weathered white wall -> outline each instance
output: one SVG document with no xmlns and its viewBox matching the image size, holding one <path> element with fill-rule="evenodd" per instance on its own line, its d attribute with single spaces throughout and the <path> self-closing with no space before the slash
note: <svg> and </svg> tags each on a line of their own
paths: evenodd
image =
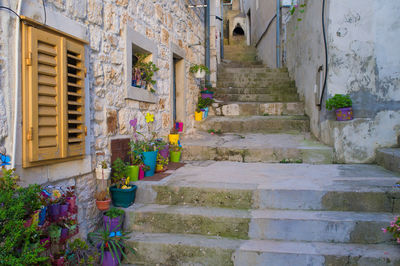
<svg viewBox="0 0 400 266">
<path fill-rule="evenodd" d="M 266 35 L 261 38 L 262 35 L 266 29 L 270 20 L 271 20 L 276 13 L 276 0 L 259 0 L 257 5 L 257 0 L 245 0 L 244 3 L 245 13 L 248 14 L 250 10 L 250 44 L 254 46 L 259 42 L 257 49 L 257 55 L 259 60 L 263 61 L 264 64 L 269 67 L 276 67 L 276 19 L 272 22 Z"/>
<path fill-rule="evenodd" d="M 356 0 L 352 1 L 338 0 L 336 1 L 327 1 L 327 21 L 329 68 L 326 93 L 323 100 L 337 93 L 351 94 L 353 105 L 355 120 L 347 122 L 336 122 L 332 112 L 326 112 L 324 104 L 320 113 L 314 104 L 314 86 L 317 82 L 316 73 L 318 66 L 323 63 L 322 35 L 321 26 L 321 1 L 306 1 L 307 6 L 304 14 L 297 13 L 289 22 L 287 36 L 287 63 L 289 70 L 306 102 L 306 113 L 310 116 L 313 133 L 326 143 L 331 144 L 335 149 L 338 162 L 373 162 L 375 157 L 375 150 L 380 147 L 396 146 L 396 138 L 400 131 L 400 56 L 397 50 L 400 45 L 400 2 L 395 0 Z M 302 16 L 303 20 L 297 22 L 297 16 Z"/>
</svg>

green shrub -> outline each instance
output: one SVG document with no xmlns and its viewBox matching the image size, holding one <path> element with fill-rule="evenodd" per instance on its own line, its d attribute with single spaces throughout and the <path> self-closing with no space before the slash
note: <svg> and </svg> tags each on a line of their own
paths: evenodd
<svg viewBox="0 0 400 266">
<path fill-rule="evenodd" d="M 198 102 L 198 108 L 202 109 L 212 105 L 212 104 L 214 101 L 213 99 L 207 98 L 203 99 L 202 97 L 199 97 Z"/>
<path fill-rule="evenodd" d="M 124 215 L 125 212 L 123 210 L 115 208 L 112 208 L 106 212 L 105 215 L 106 216 L 110 217 L 111 218 L 116 218 Z"/>
<path fill-rule="evenodd" d="M 39 233 L 34 225 L 25 228 L 24 224 L 33 212 L 41 207 L 40 194 L 41 189 L 39 185 L 30 185 L 24 188 L 17 185 L 18 178 L 12 170 L 3 170 L 3 174 L 0 177 L 0 265 L 34 265 L 41 264 L 49 259 L 40 255 L 45 250 L 40 244 Z"/>
<path fill-rule="evenodd" d="M 326 101 L 326 109 L 329 110 L 342 108 L 351 107 L 352 105 L 352 100 L 351 100 L 349 95 L 335 94 L 334 97 L 331 98 Z"/>
</svg>

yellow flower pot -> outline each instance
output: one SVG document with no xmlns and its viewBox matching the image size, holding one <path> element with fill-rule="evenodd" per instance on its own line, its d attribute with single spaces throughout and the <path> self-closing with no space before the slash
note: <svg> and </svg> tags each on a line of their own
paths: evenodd
<svg viewBox="0 0 400 266">
<path fill-rule="evenodd" d="M 157 164 L 156 167 L 156 172 L 161 172 L 163 169 L 164 168 L 162 164 Z"/>
<path fill-rule="evenodd" d="M 176 145 L 178 143 L 179 139 L 179 134 L 169 134 L 169 140 L 170 144 L 174 144 Z"/>
<path fill-rule="evenodd" d="M 202 112 L 195 112 L 195 121 L 202 121 Z"/>
</svg>

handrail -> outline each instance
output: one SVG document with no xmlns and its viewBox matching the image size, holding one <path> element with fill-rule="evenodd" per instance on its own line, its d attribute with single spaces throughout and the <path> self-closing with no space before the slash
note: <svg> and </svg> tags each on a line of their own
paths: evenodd
<svg viewBox="0 0 400 266">
<path fill-rule="evenodd" d="M 275 13 L 274 15 L 270 20 L 268 24 L 268 25 L 263 33 L 260 37 L 255 46 L 257 48 L 259 44 L 263 38 L 267 33 L 273 21 L 276 19 L 277 15 Z"/>
</svg>

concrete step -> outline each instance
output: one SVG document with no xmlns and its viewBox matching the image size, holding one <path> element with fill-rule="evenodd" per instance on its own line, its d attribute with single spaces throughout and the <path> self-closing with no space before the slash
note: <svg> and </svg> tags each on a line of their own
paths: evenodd
<svg viewBox="0 0 400 266">
<path fill-rule="evenodd" d="M 273 78 L 269 79 L 260 79 L 256 80 L 248 79 L 250 80 L 244 79 L 237 79 L 234 78 L 230 79 L 223 79 L 225 80 L 219 79 L 217 81 L 217 87 L 220 88 L 227 88 L 231 87 L 236 88 L 265 88 L 277 86 L 284 87 L 292 87 L 294 86 L 294 82 L 286 78 L 278 79 Z"/>
<path fill-rule="evenodd" d="M 378 164 L 389 170 L 394 171 L 400 173 L 400 148 L 381 148 L 383 149 L 378 149 L 376 155 L 376 160 Z"/>
<path fill-rule="evenodd" d="M 233 74 L 239 74 L 244 73 L 242 74 L 263 73 L 276 73 L 283 72 L 288 73 L 288 69 L 286 68 L 270 68 L 263 65 L 256 64 L 250 65 L 254 67 L 241 66 L 238 64 L 223 62 L 219 68 L 218 69 L 218 74 L 230 73 Z"/>
<path fill-rule="evenodd" d="M 274 116 L 287 115 L 304 115 L 304 102 L 271 102 L 267 103 L 251 102 L 223 102 L 221 103 L 214 103 L 211 108 L 209 115 L 226 116 L 263 116 L 270 115 Z"/>
<path fill-rule="evenodd" d="M 285 160 L 317 164 L 333 162 L 333 148 L 321 144 L 311 138 L 309 134 L 233 134 L 211 135 L 207 133 L 198 132 L 197 134 L 182 138 L 185 148 L 182 154 L 183 160 L 195 161 L 209 160 L 224 161 L 251 162 L 279 162 Z"/>
<path fill-rule="evenodd" d="M 250 265 L 259 266 L 263 265 L 276 266 L 288 265 L 305 266 L 311 265 L 315 266 L 330 265 L 334 266 L 353 265 L 400 265 L 400 250 L 399 246 L 381 244 L 377 245 L 345 244 L 311 242 L 307 243 L 303 242 L 274 241 L 270 240 L 237 240 L 215 237 L 207 237 L 195 235 L 163 234 L 146 234 L 136 234 L 126 243 L 136 250 L 135 254 L 129 254 L 126 263 L 145 265 L 234 265 L 241 266 Z"/>
<path fill-rule="evenodd" d="M 232 77 L 232 73 L 226 72 L 219 72 L 218 75 L 218 79 L 230 79 L 234 78 L 241 79 L 264 79 L 277 78 L 284 79 L 282 78 L 289 79 L 290 79 L 288 73 L 286 72 L 276 72 L 266 71 L 262 72 L 259 71 L 255 72 L 245 72 L 237 73 L 233 76 Z"/>
<path fill-rule="evenodd" d="M 394 220 L 394 214 L 378 213 L 335 212 L 279 210 L 240 210 L 217 208 L 182 206 L 153 205 L 138 205 L 125 209 L 128 217 L 126 228 L 136 232 L 155 233 L 191 234 L 226 237 L 230 238 L 293 241 L 306 241 L 367 244 L 391 243 L 391 235 L 382 233 L 381 228 L 386 227 L 389 221 Z"/>
<path fill-rule="evenodd" d="M 248 87 L 238 88 L 230 87 L 224 88 L 220 87 L 216 88 L 215 95 L 234 94 L 269 94 L 276 93 L 274 94 L 281 93 L 297 93 L 297 90 L 295 86 L 288 86 L 280 84 L 276 84 L 274 85 L 269 87 L 263 88 L 246 88 Z"/>
<path fill-rule="evenodd" d="M 268 133 L 281 132 L 279 133 L 296 132 L 305 132 L 309 131 L 309 119 L 305 116 L 262 116 L 226 117 L 222 117 L 209 117 L 200 122 L 196 122 L 195 127 L 200 130 L 207 131 L 211 129 L 216 130 L 220 130 L 225 133 L 244 133 L 249 132 L 256 133 L 261 132 Z"/>
<path fill-rule="evenodd" d="M 223 59 L 221 63 L 221 67 L 236 68 L 244 68 L 251 69 L 266 68 L 261 61 L 249 62 L 243 62 L 231 60 Z"/>
<path fill-rule="evenodd" d="M 265 94 L 219 94 L 215 95 L 215 98 L 219 100 L 231 102 L 294 102 L 299 101 L 299 96 L 295 93 L 279 93 L 267 94 L 263 93 Z"/>
<path fill-rule="evenodd" d="M 224 162 L 203 161 L 189 163 L 168 177 L 158 182 L 140 181 L 136 182 L 138 188 L 135 203 L 169 205 L 180 205 L 240 209 L 278 209 L 328 211 L 382 212 L 400 214 L 400 189 L 393 185 L 400 180 L 400 176 L 375 165 L 342 165 L 280 164 Z"/>
</svg>

